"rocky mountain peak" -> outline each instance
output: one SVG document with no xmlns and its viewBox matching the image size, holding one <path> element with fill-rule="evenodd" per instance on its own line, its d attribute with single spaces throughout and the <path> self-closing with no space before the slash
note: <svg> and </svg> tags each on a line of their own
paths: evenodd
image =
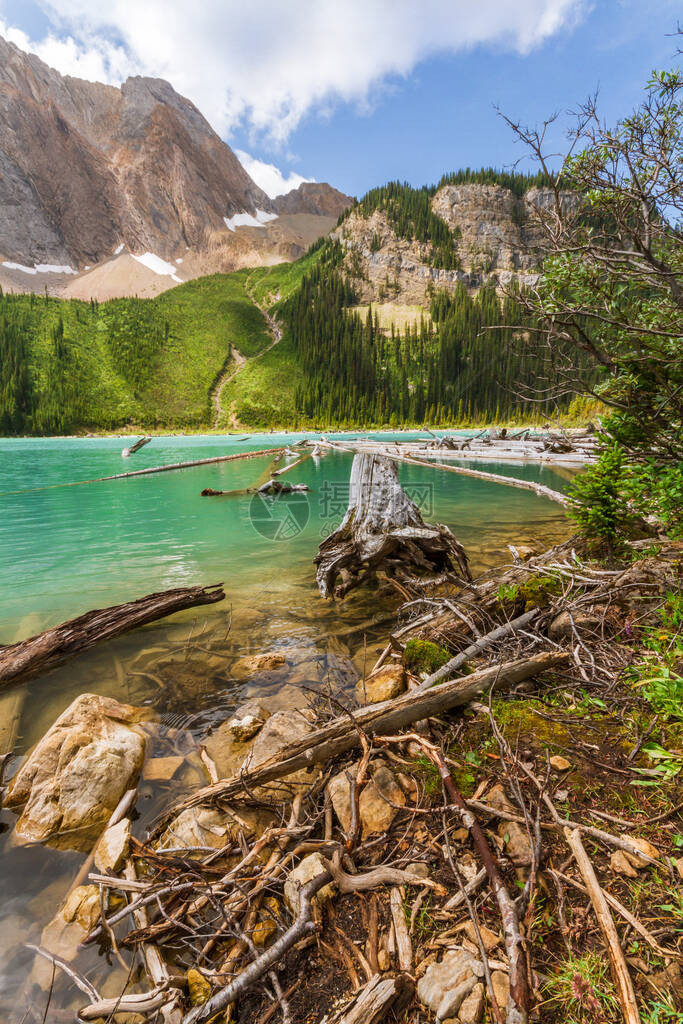
<svg viewBox="0 0 683 1024">
<path fill-rule="evenodd" d="M 128 78 L 120 88 L 64 76 L 0 37 L 0 236 L 0 265 L 17 264 L 31 269 L 38 265 L 79 268 L 101 262 L 124 248 L 135 253 L 152 253 L 164 260 L 184 258 L 188 250 L 198 253 L 216 251 L 216 237 L 235 235 L 226 221 L 238 214 L 257 220 L 265 214 L 313 214 L 335 219 L 351 200 L 325 185 L 306 186 L 274 204 L 244 169 L 229 146 L 223 142 L 197 108 L 166 81 L 138 76 Z"/>
</svg>

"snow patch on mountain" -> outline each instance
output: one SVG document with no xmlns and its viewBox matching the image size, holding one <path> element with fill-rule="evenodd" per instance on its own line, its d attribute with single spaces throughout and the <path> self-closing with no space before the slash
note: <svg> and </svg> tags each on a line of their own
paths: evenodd
<svg viewBox="0 0 683 1024">
<path fill-rule="evenodd" d="M 147 252 L 141 255 L 132 255 L 135 260 L 156 274 L 162 276 L 171 276 L 173 280 L 179 283 L 183 283 L 181 278 L 176 273 L 176 268 L 156 255 L 150 252 Z"/>
<path fill-rule="evenodd" d="M 255 216 L 247 213 L 239 213 L 234 215 L 230 218 L 224 218 L 224 222 L 229 230 L 234 232 L 237 227 L 245 226 L 248 227 L 264 227 L 267 222 L 277 218 L 278 214 L 270 213 L 257 209 Z"/>
<path fill-rule="evenodd" d="M 78 271 L 67 265 L 62 265 L 40 264 L 33 267 L 29 267 L 15 262 L 7 261 L 3 261 L 2 266 L 10 270 L 18 271 L 32 275 L 40 273 L 48 273 L 77 275 Z"/>
</svg>

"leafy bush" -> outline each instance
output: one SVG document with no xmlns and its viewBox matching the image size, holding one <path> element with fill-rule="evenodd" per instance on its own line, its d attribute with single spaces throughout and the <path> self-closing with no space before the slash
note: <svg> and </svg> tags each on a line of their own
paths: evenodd
<svg viewBox="0 0 683 1024">
<path fill-rule="evenodd" d="M 664 606 L 659 610 L 660 624 L 644 630 L 643 643 L 646 653 L 642 661 L 631 670 L 635 685 L 642 688 L 643 695 L 658 713 L 666 719 L 683 720 L 683 593 L 668 592 Z"/>
</svg>

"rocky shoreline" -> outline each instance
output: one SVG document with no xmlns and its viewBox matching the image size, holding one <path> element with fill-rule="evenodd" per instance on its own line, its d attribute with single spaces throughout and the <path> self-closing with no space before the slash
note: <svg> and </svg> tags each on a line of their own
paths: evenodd
<svg viewBox="0 0 683 1024">
<path fill-rule="evenodd" d="M 669 594 L 680 591 L 681 545 L 658 539 L 636 543 L 624 565 L 607 570 L 589 558 L 575 540 L 543 553 L 516 550 L 510 564 L 468 583 L 447 583 L 408 594 L 376 670 L 361 673 L 351 660 L 312 658 L 310 650 L 273 650 L 242 660 L 236 672 L 249 686 L 266 679 L 273 693 L 246 699 L 203 739 L 162 727 L 150 712 L 84 693 L 59 717 L 12 777 L 4 802 L 18 813 L 13 842 L 47 842 L 88 855 L 53 920 L 44 928 L 26 990 L 36 1021 L 51 998 L 50 1020 L 101 1019 L 195 1023 L 208 1020 L 345 1022 L 395 1019 L 462 1022 L 536 1019 L 565 1020 L 554 972 L 561 957 L 604 948 L 605 936 L 576 846 L 587 847 L 623 951 L 618 966 L 641 1001 L 656 992 L 681 1008 L 680 935 L 674 911 L 661 911 L 683 866 L 675 843 L 680 830 L 678 771 L 663 772 L 648 752 L 652 741 L 677 764 L 681 728 L 650 708 L 628 675 Z M 145 779 L 185 779 L 188 766 L 205 776 L 205 786 L 187 786 L 143 834 L 133 812 Z M 80 973 L 82 953 L 96 940 L 120 966 Z M 628 886 L 633 878 L 647 895 L 634 909 Z M 629 994 L 614 987 L 616 1006 Z"/>
</svg>

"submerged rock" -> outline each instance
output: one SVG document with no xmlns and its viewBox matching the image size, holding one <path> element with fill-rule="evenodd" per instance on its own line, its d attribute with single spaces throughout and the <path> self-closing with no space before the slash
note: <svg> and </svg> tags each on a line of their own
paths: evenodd
<svg viewBox="0 0 683 1024">
<path fill-rule="evenodd" d="M 288 745 L 304 738 L 314 731 L 313 716 L 308 710 L 280 710 L 269 718 L 254 740 L 253 745 L 242 766 L 243 771 L 251 771 L 280 754 Z M 320 772 L 319 768 L 299 770 L 271 784 L 271 795 L 277 794 L 280 798 L 294 795 L 297 791 L 304 792 L 310 787 Z M 268 794 L 269 788 L 265 787 L 263 791 Z"/>
<path fill-rule="evenodd" d="M 100 896 L 98 886 L 93 885 L 77 886 L 69 895 L 64 904 L 42 931 L 40 946 L 69 963 L 76 957 L 81 942 L 89 932 L 98 925 L 100 913 Z M 52 964 L 40 957 L 36 957 L 30 979 L 45 989 L 49 988 L 52 982 L 53 974 Z"/>
<path fill-rule="evenodd" d="M 252 700 L 237 708 L 232 718 L 228 721 L 227 726 L 234 739 L 240 742 L 246 742 L 256 735 L 270 716 L 269 710 L 256 700 Z"/>
<path fill-rule="evenodd" d="M 219 778 L 231 778 L 239 774 L 254 746 L 254 738 L 261 730 L 271 715 L 283 710 L 293 713 L 298 709 L 306 709 L 307 699 L 302 690 L 286 684 L 271 696 L 255 698 L 236 710 L 233 716 L 216 727 L 203 743 L 206 752 L 213 762 Z M 235 734 L 235 719 L 241 716 L 244 709 L 255 705 L 260 708 L 259 715 L 263 724 L 247 739 L 237 738 Z"/>
<path fill-rule="evenodd" d="M 117 871 L 128 855 L 130 847 L 130 819 L 125 818 L 107 829 L 98 844 L 95 853 L 95 865 L 100 872 Z"/>
<path fill-rule="evenodd" d="M 89 850 L 95 837 L 104 826 L 123 794 L 137 779 L 144 759 L 145 737 L 136 726 L 141 716 L 140 710 L 99 695 L 84 694 L 75 699 L 32 750 L 12 781 L 5 803 L 9 808 L 23 809 L 15 827 L 15 837 L 21 841 L 49 841 L 63 848 Z"/>
<path fill-rule="evenodd" d="M 252 675 L 259 673 L 283 668 L 286 664 L 286 658 L 284 652 L 267 652 L 241 658 L 232 666 L 232 673 L 235 678 L 246 678 Z"/>
</svg>

